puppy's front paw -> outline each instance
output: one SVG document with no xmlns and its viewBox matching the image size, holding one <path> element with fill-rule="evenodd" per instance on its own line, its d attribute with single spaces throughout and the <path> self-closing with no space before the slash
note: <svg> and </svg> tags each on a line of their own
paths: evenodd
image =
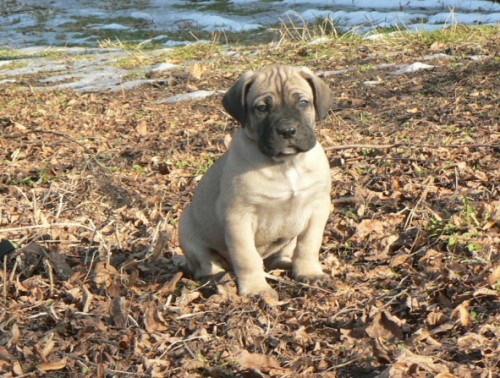
<svg viewBox="0 0 500 378">
<path fill-rule="evenodd" d="M 265 284 L 256 285 L 242 284 L 239 285 L 239 294 L 245 296 L 250 296 L 265 297 L 273 299 L 278 299 L 278 294 L 266 281 Z"/>
<path fill-rule="evenodd" d="M 321 286 L 326 283 L 330 281 L 330 277 L 326 274 L 322 272 L 321 273 L 303 274 L 298 274 L 294 275 L 295 280 L 308 284 L 312 283 L 317 284 Z"/>
</svg>

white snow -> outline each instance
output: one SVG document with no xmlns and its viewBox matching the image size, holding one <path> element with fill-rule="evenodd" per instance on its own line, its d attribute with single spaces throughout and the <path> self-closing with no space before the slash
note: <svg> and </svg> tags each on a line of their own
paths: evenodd
<svg viewBox="0 0 500 378">
<path fill-rule="evenodd" d="M 422 70 L 429 70 L 434 68 L 434 66 L 419 62 L 416 62 L 409 65 L 405 66 L 394 72 L 392 73 L 395 75 L 399 75 L 407 73 L 411 73 L 416 72 Z"/>
<path fill-rule="evenodd" d="M 134 2 L 110 2 L 95 0 L 52 0 L 48 2 L 37 0 L 24 0 L 19 2 L 6 2 L 4 16 L 0 16 L 0 45 L 20 46 L 34 44 L 63 45 L 67 43 L 87 45 L 96 44 L 97 34 L 83 38 L 81 34 L 68 29 L 68 26 L 85 17 L 100 18 L 103 23 L 93 20 L 92 24 L 83 26 L 82 30 L 114 30 L 119 38 L 120 31 L 150 31 L 165 33 L 160 43 L 172 46 L 186 42 L 167 41 L 170 34 L 182 31 L 196 34 L 197 28 L 207 31 L 222 30 L 238 32 L 257 30 L 290 19 L 295 22 L 308 21 L 329 17 L 334 20 L 341 31 L 354 30 L 359 33 L 369 32 L 377 27 L 389 27 L 398 25 L 413 30 L 432 30 L 457 23 L 472 24 L 500 24 L 500 3 L 483 0 L 285 0 L 281 1 L 245 0 L 232 0 L 232 12 L 221 12 L 203 9 L 219 0 L 196 1 L 174 0 L 150 0 L 142 3 L 140 8 L 133 8 Z M 111 21 L 118 17 L 147 20 L 138 27 L 132 22 L 121 21 L 117 23 Z M 9 15 L 9 5 L 12 9 L 16 12 Z M 160 40 L 161 35 L 152 40 Z"/>
<path fill-rule="evenodd" d="M 120 24 L 114 23 L 110 23 L 112 24 L 98 25 L 93 27 L 93 29 L 102 30 L 104 29 L 109 30 L 126 30 L 131 29 L 128 27 Z"/>
<path fill-rule="evenodd" d="M 182 101 L 190 101 L 203 99 L 220 93 L 225 93 L 225 90 L 212 91 L 201 90 L 193 92 L 175 95 L 158 101 L 158 103 L 174 103 Z"/>
</svg>

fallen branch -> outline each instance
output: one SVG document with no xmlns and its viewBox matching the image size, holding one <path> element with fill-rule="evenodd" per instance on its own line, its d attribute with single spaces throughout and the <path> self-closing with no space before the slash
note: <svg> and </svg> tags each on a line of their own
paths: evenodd
<svg viewBox="0 0 500 378">
<path fill-rule="evenodd" d="M 92 154 L 92 151 L 91 151 L 84 145 L 80 142 L 69 136 L 61 132 L 51 130 L 41 129 L 32 129 L 30 130 L 22 133 L 14 134 L 0 134 L 0 138 L 9 139 L 14 139 L 22 137 L 28 135 L 32 133 L 51 134 L 62 137 L 82 147 L 86 153 Z"/>
<path fill-rule="evenodd" d="M 421 144 L 399 143 L 392 144 L 379 145 L 373 144 L 355 144 L 334 146 L 326 147 L 325 151 L 341 150 L 350 149 L 387 149 L 400 147 L 419 148 L 476 148 L 480 147 L 487 148 L 500 148 L 500 144 L 474 144 L 452 145 L 443 145 Z"/>
<path fill-rule="evenodd" d="M 77 227 L 86 229 L 91 231 L 95 231 L 95 229 L 87 226 L 83 224 L 74 222 L 64 222 L 62 223 L 56 223 L 41 225 L 24 226 L 20 227 L 8 228 L 0 228 L 0 233 L 15 232 L 28 230 L 39 229 L 49 228 L 56 227 Z"/>
</svg>

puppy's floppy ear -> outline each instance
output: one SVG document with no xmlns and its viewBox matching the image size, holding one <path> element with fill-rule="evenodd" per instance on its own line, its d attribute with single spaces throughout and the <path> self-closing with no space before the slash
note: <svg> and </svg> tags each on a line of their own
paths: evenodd
<svg viewBox="0 0 500 378">
<path fill-rule="evenodd" d="M 222 102 L 225 109 L 229 114 L 239 122 L 244 128 L 246 121 L 246 115 L 247 111 L 246 106 L 246 97 L 249 89 L 253 81 L 254 71 L 247 71 L 240 77 L 226 93 L 223 98 Z"/>
<path fill-rule="evenodd" d="M 332 93 L 330 89 L 327 84 L 306 67 L 302 67 L 301 72 L 302 76 L 307 80 L 311 87 L 313 91 L 314 95 L 314 103 L 316 114 L 316 120 L 318 121 L 323 119 L 327 114 L 333 104 L 333 100 Z"/>
</svg>

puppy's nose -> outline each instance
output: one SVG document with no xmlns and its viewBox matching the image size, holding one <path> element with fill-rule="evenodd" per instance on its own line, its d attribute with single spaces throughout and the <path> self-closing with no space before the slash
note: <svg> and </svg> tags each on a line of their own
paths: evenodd
<svg viewBox="0 0 500 378">
<path fill-rule="evenodd" d="M 277 128 L 277 133 L 285 139 L 289 139 L 293 137 L 296 133 L 296 128 L 292 126 L 281 126 Z"/>
</svg>

